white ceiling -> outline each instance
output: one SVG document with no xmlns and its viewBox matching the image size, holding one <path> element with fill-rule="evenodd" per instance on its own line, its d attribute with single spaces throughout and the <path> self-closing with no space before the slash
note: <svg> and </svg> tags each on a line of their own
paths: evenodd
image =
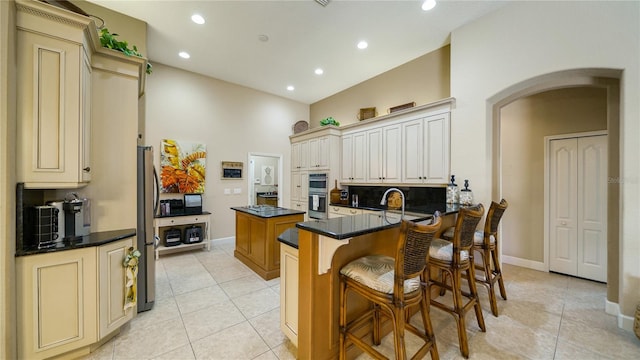
<svg viewBox="0 0 640 360">
<path fill-rule="evenodd" d="M 291 0 L 287 1 L 261 0 L 250 1 L 186 0 L 89 0 L 97 4 L 144 21 L 148 23 L 148 57 L 151 63 L 157 62 L 260 90 L 308 104 L 313 103 L 448 44 L 450 33 L 455 29 L 505 5 L 507 1 L 451 1 L 439 0 L 437 6 L 429 12 L 421 11 L 422 0 L 376 1 L 333 0 L 325 8 L 312 0 Z M 206 20 L 205 25 L 198 25 L 189 20 L 193 13 L 200 13 Z M 355 46 L 362 39 L 369 43 L 368 49 L 360 50 Z M 192 57 L 188 61 L 177 56 L 179 51 L 188 51 Z M 315 75 L 314 70 L 319 67 L 325 71 L 323 75 Z M 267 35 L 269 39 L 266 43 L 259 40 L 259 35 Z M 295 91 L 287 91 L 287 85 L 294 85 Z"/>
</svg>

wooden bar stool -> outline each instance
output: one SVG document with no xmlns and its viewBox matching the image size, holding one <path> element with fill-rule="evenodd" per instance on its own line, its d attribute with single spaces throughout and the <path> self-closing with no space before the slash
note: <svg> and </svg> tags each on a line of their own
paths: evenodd
<svg viewBox="0 0 640 360">
<path fill-rule="evenodd" d="M 432 287 L 439 287 L 442 295 L 447 291 L 451 291 L 454 304 L 450 305 L 431 299 L 430 301 L 432 305 L 453 315 L 457 324 L 460 349 L 463 356 L 468 359 L 469 352 L 465 321 L 465 314 L 473 308 L 476 314 L 478 325 L 482 331 L 486 331 L 482 310 L 479 302 L 475 281 L 468 281 L 470 292 L 462 291 L 461 286 L 462 278 L 475 279 L 472 252 L 473 238 L 476 227 L 484 214 L 484 208 L 482 204 L 462 209 L 458 213 L 452 241 L 437 238 L 432 241 L 429 252 L 429 263 L 428 272 L 437 271 L 439 276 L 433 278 L 428 275 L 430 291 Z M 446 281 L 451 278 L 451 285 Z"/>
<path fill-rule="evenodd" d="M 501 296 L 504 300 L 507 300 L 506 292 L 499 260 L 498 245 L 499 238 L 497 232 L 498 226 L 505 211 L 508 206 L 508 202 L 503 198 L 500 203 L 492 202 L 485 220 L 484 231 L 476 231 L 474 235 L 474 243 L 473 250 L 479 253 L 482 264 L 475 264 L 475 269 L 480 271 L 483 274 L 476 273 L 475 281 L 482 284 L 487 287 L 489 294 L 490 304 L 493 315 L 497 317 L 499 315 L 498 311 L 497 300 L 495 293 L 495 283 L 498 283 Z M 446 230 L 443 234 L 443 239 L 452 238 L 454 230 L 453 227 Z"/>
<path fill-rule="evenodd" d="M 373 343 L 378 346 L 381 342 L 380 333 L 380 315 L 388 316 L 393 324 L 395 355 L 397 359 L 407 359 L 404 338 L 405 328 L 423 339 L 425 343 L 411 359 L 422 359 L 429 350 L 432 359 L 439 359 L 435 338 L 430 318 L 425 272 L 428 262 L 429 247 L 434 235 L 441 225 L 441 218 L 435 216 L 432 225 L 422 225 L 402 220 L 395 258 L 382 255 L 370 255 L 359 258 L 344 266 L 340 271 L 340 359 L 345 359 L 348 342 L 350 342 L 377 359 L 385 359 L 384 355 L 374 349 L 353 333 L 362 327 L 371 324 Z M 374 304 L 370 309 L 347 324 L 347 293 L 353 291 Z M 419 304 L 425 331 L 421 331 L 409 323 L 407 308 Z"/>
</svg>

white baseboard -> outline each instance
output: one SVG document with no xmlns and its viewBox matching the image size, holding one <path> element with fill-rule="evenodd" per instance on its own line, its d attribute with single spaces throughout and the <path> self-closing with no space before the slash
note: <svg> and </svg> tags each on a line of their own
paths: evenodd
<svg viewBox="0 0 640 360">
<path fill-rule="evenodd" d="M 545 264 L 542 262 L 534 261 L 510 256 L 502 255 L 501 258 L 503 263 L 507 263 L 508 264 L 522 267 L 545 272 L 547 271 Z"/>
<path fill-rule="evenodd" d="M 211 239 L 210 241 L 212 245 L 217 243 L 221 244 L 224 243 L 235 242 L 235 236 L 231 236 L 231 237 L 220 238 L 216 239 Z"/>
<path fill-rule="evenodd" d="M 634 318 L 632 317 L 627 316 L 623 314 L 619 314 L 618 317 L 618 327 L 623 329 L 627 331 L 633 332 L 634 322 Z"/>
<path fill-rule="evenodd" d="M 620 313 L 620 311 L 619 304 L 617 303 L 612 302 L 606 299 L 605 300 L 605 312 L 610 315 L 613 315 L 617 317 Z"/>
</svg>

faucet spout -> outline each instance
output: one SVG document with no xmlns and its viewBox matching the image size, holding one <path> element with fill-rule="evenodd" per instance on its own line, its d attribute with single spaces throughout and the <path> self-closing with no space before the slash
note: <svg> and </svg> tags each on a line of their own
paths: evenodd
<svg viewBox="0 0 640 360">
<path fill-rule="evenodd" d="M 405 205 L 405 198 L 404 194 L 400 189 L 396 188 L 388 188 L 384 193 L 381 200 L 380 205 L 385 205 L 386 203 L 386 198 L 388 194 L 389 193 L 393 191 L 398 192 L 401 196 L 402 201 L 401 214 L 401 219 L 405 218 L 404 217 Z"/>
</svg>

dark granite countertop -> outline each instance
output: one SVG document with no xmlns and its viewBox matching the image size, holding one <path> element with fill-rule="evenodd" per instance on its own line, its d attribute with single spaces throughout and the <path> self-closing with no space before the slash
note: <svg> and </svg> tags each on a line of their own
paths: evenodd
<svg viewBox="0 0 640 360">
<path fill-rule="evenodd" d="M 309 221 L 295 224 L 297 228 L 340 240 L 375 232 L 399 226 L 400 220 L 400 213 L 384 211 L 380 214 L 367 214 L 348 216 L 322 220 Z M 415 215 L 410 215 L 405 212 L 404 219 L 417 222 L 429 219 L 433 216 L 429 214 Z"/>
<path fill-rule="evenodd" d="M 427 214 L 431 215 L 437 211 L 440 211 L 442 215 L 455 214 L 460 210 L 461 206 L 458 204 L 434 203 L 425 205 L 409 207 L 405 208 L 405 214 Z M 382 205 L 378 208 L 374 207 L 360 206 L 356 207 L 348 205 L 340 204 L 330 204 L 330 206 L 344 207 L 349 208 L 366 210 L 373 211 L 378 211 L 387 210 L 386 206 L 382 206 Z M 400 213 L 402 211 L 393 209 L 388 211 Z"/>
<path fill-rule="evenodd" d="M 279 235 L 277 239 L 282 243 L 297 249 L 299 248 L 298 241 L 298 228 L 292 227 L 294 228 L 289 228 L 285 230 L 282 234 Z"/>
<path fill-rule="evenodd" d="M 263 218 L 268 218 L 292 215 L 303 214 L 306 212 L 301 211 L 268 205 L 250 205 L 252 206 L 235 207 L 231 207 L 232 210 L 243 212 L 252 215 Z"/>
<path fill-rule="evenodd" d="M 177 213 L 166 215 L 155 215 L 154 218 L 166 218 L 175 217 L 192 216 L 205 215 L 209 215 L 212 213 L 208 211 L 203 211 L 199 213 Z"/>
<path fill-rule="evenodd" d="M 61 241 L 56 243 L 54 247 L 39 249 L 36 247 L 27 247 L 23 249 L 18 249 L 16 253 L 16 257 L 48 253 L 70 250 L 82 248 L 99 246 L 131 237 L 136 235 L 136 229 L 123 229 L 121 230 L 116 230 L 92 233 L 75 241 Z"/>
</svg>

